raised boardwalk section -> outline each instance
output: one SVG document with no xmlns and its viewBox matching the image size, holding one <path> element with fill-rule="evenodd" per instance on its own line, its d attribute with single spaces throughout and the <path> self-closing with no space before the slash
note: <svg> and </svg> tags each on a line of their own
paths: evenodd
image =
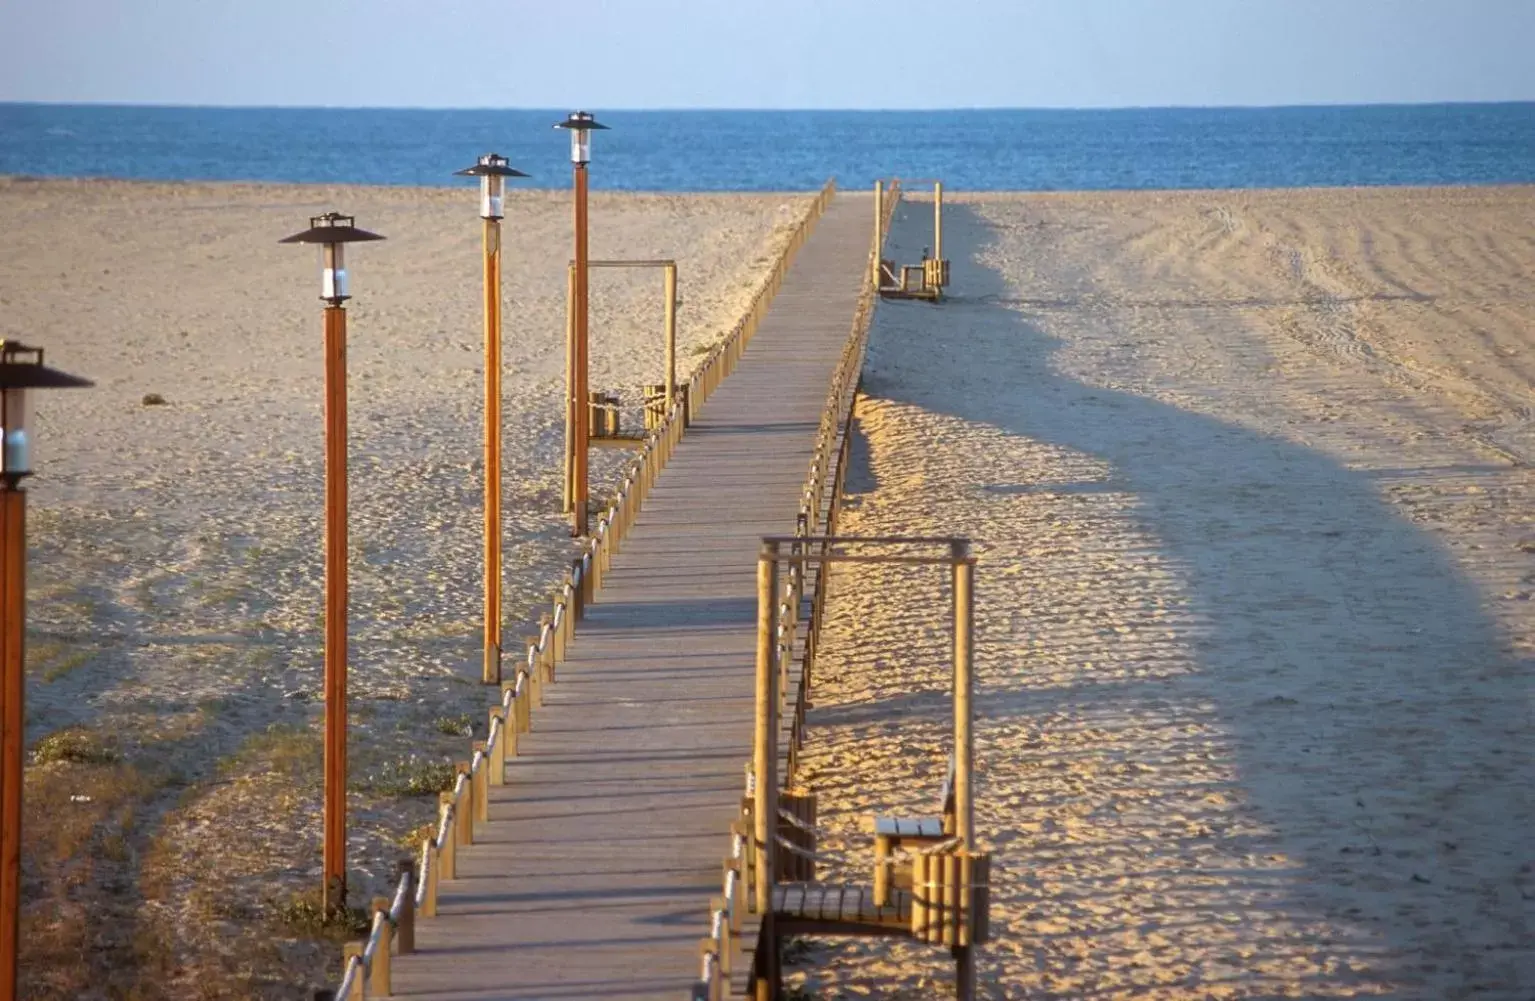
<svg viewBox="0 0 1535 1001">
<path fill-rule="evenodd" d="M 437 917 L 416 924 L 416 952 L 394 958 L 394 995 L 460 1001 L 545 998 L 684 999 L 698 975 L 698 940 L 708 932 L 708 900 L 719 893 L 729 825 L 739 816 L 744 764 L 751 754 L 756 597 L 755 574 L 759 537 L 792 532 L 828 387 L 852 324 L 868 260 L 870 204 L 865 197 L 838 195 L 799 254 L 737 368 L 698 415 L 655 484 L 603 582 L 515 759 L 507 762 L 506 785 L 491 787 L 488 822 L 458 855 L 456 879 L 440 883 Z"/>
</svg>

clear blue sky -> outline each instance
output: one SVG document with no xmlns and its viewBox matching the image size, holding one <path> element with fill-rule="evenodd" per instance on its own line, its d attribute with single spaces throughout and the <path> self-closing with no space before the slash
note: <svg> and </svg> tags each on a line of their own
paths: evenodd
<svg viewBox="0 0 1535 1001">
<path fill-rule="evenodd" d="M 0 101 L 415 107 L 799 108 L 1070 107 L 1535 100 L 1535 0 L 836 0 L 87 0 L 0 0 Z"/>
</svg>

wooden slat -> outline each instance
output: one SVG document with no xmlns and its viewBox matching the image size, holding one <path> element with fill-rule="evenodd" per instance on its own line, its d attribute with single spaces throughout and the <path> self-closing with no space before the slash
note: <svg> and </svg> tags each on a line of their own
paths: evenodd
<svg viewBox="0 0 1535 1001">
<path fill-rule="evenodd" d="M 698 972 L 697 937 L 707 931 L 709 897 L 720 893 L 719 857 L 740 804 L 742 763 L 750 757 L 756 554 L 760 535 L 791 533 L 830 379 L 849 332 L 867 262 L 869 199 L 837 196 L 799 255 L 737 370 L 702 407 L 632 527 L 527 733 L 507 766 L 505 784 L 490 789 L 489 820 L 457 858 L 459 877 L 440 886 L 439 916 L 417 925 L 417 953 L 398 957 L 392 975 L 397 995 L 443 1001 L 537 998 L 675 998 L 685 996 Z"/>
</svg>

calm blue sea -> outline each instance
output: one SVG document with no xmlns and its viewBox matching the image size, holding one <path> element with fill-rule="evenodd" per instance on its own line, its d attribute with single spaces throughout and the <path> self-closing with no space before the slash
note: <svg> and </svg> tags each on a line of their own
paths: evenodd
<svg viewBox="0 0 1535 1001">
<path fill-rule="evenodd" d="M 914 112 L 760 111 L 671 111 L 598 113 L 613 128 L 594 137 L 593 184 L 599 187 L 656 191 L 812 189 L 834 174 L 844 186 L 862 186 L 878 176 L 939 177 L 954 190 L 1293 187 L 1297 186 L 1535 182 L 1535 103 L 1503 104 L 1236 109 L 1054 110 L 985 110 Z M 543 188 L 569 185 L 566 136 L 550 126 L 564 114 L 553 111 L 208 108 L 0 104 L 0 174 L 429 185 L 464 183 L 450 174 L 484 151 L 501 151 Z"/>
</svg>

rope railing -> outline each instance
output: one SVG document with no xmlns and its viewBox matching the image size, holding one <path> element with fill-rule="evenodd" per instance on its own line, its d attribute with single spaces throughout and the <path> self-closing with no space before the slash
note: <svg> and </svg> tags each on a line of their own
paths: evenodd
<svg viewBox="0 0 1535 1001">
<path fill-rule="evenodd" d="M 807 209 L 774 266 L 729 334 L 713 347 L 691 377 L 687 396 L 673 398 L 661 423 L 648 434 L 620 478 L 617 489 L 551 601 L 551 605 L 512 680 L 503 682 L 501 701 L 489 708 L 486 739 L 473 745 L 470 760 L 458 762 L 452 788 L 440 794 L 436 834 L 423 838 L 419 862 L 403 861 L 393 901 L 374 900 L 374 920 L 366 940 L 345 946 L 343 976 L 336 992 L 318 991 L 315 998 L 359 999 L 391 996 L 390 956 L 414 950 L 414 917 L 435 917 L 440 881 L 455 879 L 457 850 L 474 842 L 477 827 L 489 822 L 489 786 L 505 785 L 507 760 L 516 756 L 518 736 L 531 730 L 531 706 L 542 703 L 542 686 L 554 681 L 556 669 L 564 660 L 576 628 L 596 594 L 655 479 L 670 458 L 698 407 L 735 368 L 796 256 L 835 193 L 835 181 L 828 181 Z M 715 963 L 729 966 L 716 952 Z"/>
<path fill-rule="evenodd" d="M 801 538 L 813 537 L 822 526 L 834 523 L 837 497 L 842 493 L 849 439 L 848 429 L 877 292 L 871 274 L 882 248 L 871 242 L 870 256 L 848 340 L 844 343 L 827 395 L 797 516 L 795 535 Z M 724 896 L 711 902 L 710 935 L 700 940 L 700 973 L 690 989 L 689 1001 L 724 1001 L 731 993 L 732 949 L 740 930 L 744 881 L 750 873 L 749 842 L 740 829 L 732 833 L 733 852 L 724 869 Z M 788 697 L 787 673 L 792 659 L 804 595 L 806 564 L 796 560 L 786 573 L 779 608 L 779 625 L 774 646 L 780 678 L 778 689 L 781 700 Z M 797 691 L 787 776 L 792 781 L 802 738 L 805 704 L 824 602 L 823 574 L 817 570 L 809 622 L 805 631 L 801 678 Z M 900 193 L 900 181 L 892 181 L 888 189 L 880 232 L 887 233 Z M 797 854 L 815 856 L 779 837 L 777 843 Z M 748 766 L 746 796 L 751 796 L 754 778 Z M 827 477 L 832 477 L 831 492 L 825 491 Z"/>
</svg>

